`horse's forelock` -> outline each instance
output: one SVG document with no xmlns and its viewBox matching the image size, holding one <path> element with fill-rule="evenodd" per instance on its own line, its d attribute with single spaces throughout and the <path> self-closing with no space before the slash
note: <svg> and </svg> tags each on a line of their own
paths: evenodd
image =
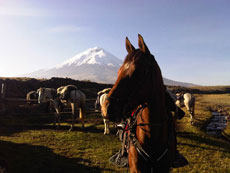
<svg viewBox="0 0 230 173">
<path fill-rule="evenodd" d="M 132 51 L 133 52 L 128 53 L 124 61 L 124 65 L 126 63 L 130 63 L 134 61 L 135 61 L 136 58 L 140 57 L 140 54 L 144 52 L 140 51 L 140 49 L 136 49 Z"/>
<path fill-rule="evenodd" d="M 154 55 L 153 55 L 149 53 L 145 53 L 139 49 L 137 49 L 133 51 L 127 55 L 124 61 L 123 66 L 126 64 L 134 64 L 136 66 L 140 65 L 141 66 L 147 68 L 148 68 L 150 65 L 153 69 L 154 67 L 159 69 L 160 71 L 160 69 L 155 59 Z"/>
</svg>

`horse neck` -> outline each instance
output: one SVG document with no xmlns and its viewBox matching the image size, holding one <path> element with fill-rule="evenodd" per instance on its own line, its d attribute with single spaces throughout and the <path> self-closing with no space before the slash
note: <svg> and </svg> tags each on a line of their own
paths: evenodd
<svg viewBox="0 0 230 173">
<path fill-rule="evenodd" d="M 150 124 L 143 127 L 137 127 L 137 136 L 139 133 L 140 141 L 143 140 L 142 142 L 146 141 L 147 138 L 148 144 L 148 146 L 153 145 L 159 146 L 158 150 L 159 149 L 161 148 L 161 144 L 165 144 L 167 140 L 167 123 L 168 117 L 165 104 L 165 89 L 163 85 L 159 85 L 154 88 L 155 89 L 152 88 L 150 94 L 149 92 L 150 97 L 149 98 L 146 102 L 147 107 L 143 109 L 143 110 L 137 121 L 137 123 L 139 123 Z"/>
<path fill-rule="evenodd" d="M 152 85 L 152 88 L 150 94 L 150 102 L 149 104 L 150 108 L 150 112 L 151 118 L 150 116 L 151 123 L 156 123 L 165 121 L 166 118 L 167 120 L 167 114 L 165 102 L 165 92 L 166 92 L 165 88 L 163 84 L 162 78 L 159 78 L 159 83 L 156 83 Z"/>
<path fill-rule="evenodd" d="M 157 153 L 163 149 L 161 148 L 166 146 L 168 134 L 167 129 L 168 129 L 167 124 L 167 120 L 162 121 L 161 119 L 155 118 L 155 116 L 159 115 L 157 111 L 152 110 L 152 108 L 150 107 L 146 107 L 140 114 L 140 116 L 138 116 L 137 123 L 137 124 L 141 124 L 142 123 L 147 125 L 143 126 L 137 126 L 136 133 L 137 137 L 139 141 L 147 151 L 154 154 L 155 153 Z M 156 147 L 151 147 L 154 146 Z"/>
<path fill-rule="evenodd" d="M 102 106 L 106 99 L 107 95 L 107 93 L 106 93 L 100 96 L 100 106 Z"/>
<path fill-rule="evenodd" d="M 45 92 L 46 98 L 49 99 L 53 99 L 52 91 L 50 89 L 46 89 Z"/>
</svg>

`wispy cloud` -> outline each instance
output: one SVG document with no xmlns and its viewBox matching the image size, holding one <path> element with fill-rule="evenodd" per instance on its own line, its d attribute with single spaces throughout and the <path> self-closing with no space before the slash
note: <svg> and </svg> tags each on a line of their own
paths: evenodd
<svg viewBox="0 0 230 173">
<path fill-rule="evenodd" d="M 76 26 L 70 26 L 72 25 L 68 26 L 59 26 L 53 27 L 48 29 L 49 32 L 57 33 L 64 32 L 76 32 L 81 31 L 86 29 L 88 28 Z"/>
<path fill-rule="evenodd" d="M 0 7 L 0 15 L 11 16 L 28 16 L 35 17 L 42 16 L 46 16 L 49 14 L 47 14 L 43 11 L 42 11 L 35 9 L 19 8 L 12 8 L 4 7 Z"/>
</svg>

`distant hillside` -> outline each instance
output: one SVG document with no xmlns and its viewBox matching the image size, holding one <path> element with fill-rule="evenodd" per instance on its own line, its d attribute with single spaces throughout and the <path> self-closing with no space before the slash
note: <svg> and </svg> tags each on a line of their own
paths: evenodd
<svg viewBox="0 0 230 173">
<path fill-rule="evenodd" d="M 191 87 L 198 86 L 198 85 L 190 83 L 182 82 L 180 82 L 172 80 L 165 78 L 163 78 L 164 82 L 165 85 L 176 86 Z"/>
<path fill-rule="evenodd" d="M 112 85 L 106 84 L 101 84 L 92 82 L 84 81 L 80 81 L 67 78 L 58 78 L 44 79 L 24 78 L 0 78 L 0 87 L 2 83 L 6 84 L 6 97 L 13 98 L 26 98 L 26 95 L 28 92 L 36 90 L 41 87 L 53 88 L 57 88 L 61 86 L 69 85 L 70 84 L 75 85 L 81 90 L 85 93 L 87 98 L 96 98 L 97 96 L 97 92 L 105 88 L 112 87 Z"/>
<path fill-rule="evenodd" d="M 97 92 L 103 89 L 108 87 L 112 87 L 112 85 L 110 84 L 102 84 L 93 82 L 85 81 L 80 81 L 67 78 L 57 78 L 45 79 L 23 78 L 0 78 L 0 85 L 3 83 L 7 85 L 6 93 L 6 97 L 15 98 L 25 98 L 27 93 L 32 90 L 36 90 L 41 87 L 56 88 L 60 87 L 61 86 L 71 84 L 76 85 L 80 89 L 86 94 L 87 98 L 96 98 L 97 94 Z M 222 86 L 202 87 L 198 86 L 194 87 L 171 86 L 170 86 L 167 87 L 172 90 L 174 92 L 181 92 L 181 91 L 194 93 L 201 94 L 217 94 L 230 93 L 230 86 Z"/>
</svg>

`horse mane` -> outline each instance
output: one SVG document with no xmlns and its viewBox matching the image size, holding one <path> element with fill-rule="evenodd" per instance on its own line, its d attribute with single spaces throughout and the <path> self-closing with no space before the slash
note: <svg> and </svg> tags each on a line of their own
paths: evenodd
<svg viewBox="0 0 230 173">
<path fill-rule="evenodd" d="M 60 94 L 62 94 L 70 92 L 73 90 L 78 90 L 77 86 L 73 85 L 65 85 L 67 86 L 62 86 L 57 89 L 57 93 Z"/>
</svg>

